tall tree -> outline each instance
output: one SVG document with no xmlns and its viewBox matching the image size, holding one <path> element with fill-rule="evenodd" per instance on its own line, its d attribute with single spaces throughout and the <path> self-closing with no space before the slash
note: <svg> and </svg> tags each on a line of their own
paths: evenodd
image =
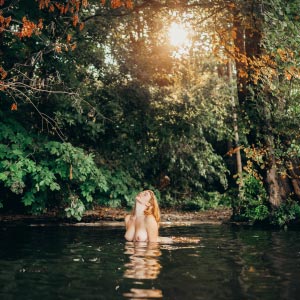
<svg viewBox="0 0 300 300">
<path fill-rule="evenodd" d="M 298 70 L 296 66 L 299 59 L 295 42 L 296 36 L 294 32 L 299 25 L 297 17 L 296 6 L 297 1 L 278 1 L 235 1 L 232 7 L 233 29 L 235 33 L 234 44 L 234 54 L 237 72 L 238 97 L 243 119 L 249 122 L 250 128 L 247 135 L 249 144 L 253 146 L 252 157 L 261 175 L 268 193 L 269 202 L 273 208 L 279 207 L 291 196 L 299 200 L 299 180 L 295 157 L 290 148 L 293 140 L 293 147 L 298 147 L 299 140 L 294 130 L 297 126 L 298 118 L 292 120 L 289 112 L 292 107 L 298 107 L 298 101 L 295 97 L 298 93 L 295 86 L 298 80 Z M 285 131 L 283 127 L 283 123 L 287 126 Z"/>
</svg>

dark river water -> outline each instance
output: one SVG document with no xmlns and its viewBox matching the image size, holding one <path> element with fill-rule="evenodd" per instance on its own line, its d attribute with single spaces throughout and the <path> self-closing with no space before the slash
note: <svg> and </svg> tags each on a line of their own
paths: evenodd
<svg viewBox="0 0 300 300">
<path fill-rule="evenodd" d="M 123 238 L 124 228 L 97 227 L 0 227 L 0 300 L 17 299 L 43 300 L 52 299 L 188 299 L 228 299 L 235 300 L 300 299 L 300 232 L 291 230 L 285 231 L 235 227 L 227 225 L 196 225 L 198 226 L 161 228 L 161 236 L 175 236 L 184 239 L 170 244 L 140 244 L 126 243 Z M 201 238 L 198 243 L 188 238 Z"/>
</svg>

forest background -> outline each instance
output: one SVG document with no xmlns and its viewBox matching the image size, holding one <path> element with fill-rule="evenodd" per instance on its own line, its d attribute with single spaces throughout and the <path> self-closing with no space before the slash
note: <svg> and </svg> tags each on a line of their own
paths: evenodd
<svg viewBox="0 0 300 300">
<path fill-rule="evenodd" d="M 98 205 L 130 208 L 134 203 L 134 195 L 142 189 L 154 189 L 161 206 L 184 210 L 197 210 L 227 206 L 233 208 L 233 219 L 237 220 L 284 225 L 297 222 L 300 216 L 299 156 L 300 152 L 300 91 L 299 87 L 300 1 L 268 0 L 201 1 L 193 0 L 104 1 L 70 0 L 61 1 L 39 0 L 0 0 L 0 211 L 23 212 L 42 214 L 50 210 L 56 210 L 80 220 L 85 210 Z M 173 25 L 178 36 L 183 27 L 186 37 L 179 43 L 171 43 L 169 32 Z"/>
</svg>

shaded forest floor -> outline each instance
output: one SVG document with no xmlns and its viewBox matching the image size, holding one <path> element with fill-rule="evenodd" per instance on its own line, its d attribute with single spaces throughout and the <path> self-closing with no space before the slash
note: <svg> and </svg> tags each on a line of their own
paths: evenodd
<svg viewBox="0 0 300 300">
<path fill-rule="evenodd" d="M 57 225 L 92 226 L 99 226 L 103 225 L 110 226 L 125 226 L 123 221 L 126 214 L 131 213 L 123 209 L 104 207 L 98 207 L 93 210 L 86 211 L 81 221 L 77 221 L 74 219 L 70 219 L 60 216 L 55 212 L 48 213 L 41 215 L 31 215 L 4 213 L 0 215 L 0 225 Z M 202 224 L 220 224 L 228 222 L 232 214 L 231 208 L 219 208 L 212 210 L 187 212 L 185 211 L 178 211 L 170 209 L 161 209 L 161 226 Z"/>
</svg>

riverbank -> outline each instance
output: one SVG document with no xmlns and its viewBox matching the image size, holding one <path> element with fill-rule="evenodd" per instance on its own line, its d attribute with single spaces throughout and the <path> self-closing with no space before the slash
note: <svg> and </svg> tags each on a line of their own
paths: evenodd
<svg viewBox="0 0 300 300">
<path fill-rule="evenodd" d="M 78 221 L 59 216 L 57 213 L 53 212 L 37 216 L 35 215 L 11 214 L 0 214 L 0 225 L 8 225 L 47 226 L 53 225 L 70 226 L 124 226 L 124 218 L 129 212 L 124 209 L 102 207 L 98 207 L 93 210 L 86 211 L 81 221 Z M 200 224 L 220 224 L 228 222 L 232 214 L 231 208 L 220 208 L 218 209 L 192 212 L 178 211 L 167 209 L 161 209 L 161 226 L 174 226 Z"/>
</svg>

